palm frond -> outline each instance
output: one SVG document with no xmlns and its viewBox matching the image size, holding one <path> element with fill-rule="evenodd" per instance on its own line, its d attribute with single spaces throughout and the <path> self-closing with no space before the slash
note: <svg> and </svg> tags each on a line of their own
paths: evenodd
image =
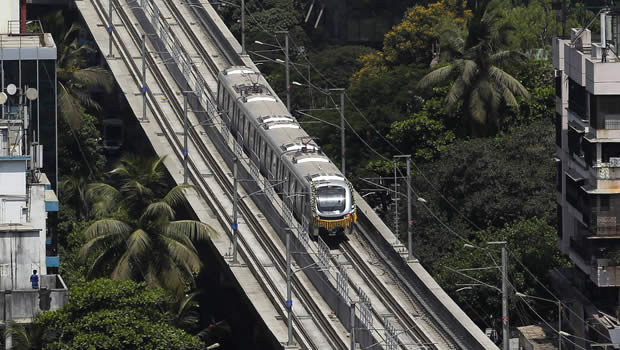
<svg viewBox="0 0 620 350">
<path fill-rule="evenodd" d="M 530 98 L 530 95 L 526 88 L 517 80 L 509 74 L 497 67 L 490 67 L 489 71 L 489 75 L 492 80 L 497 84 L 505 87 L 513 93 L 514 95 L 519 96 L 526 98 Z"/>
<path fill-rule="evenodd" d="M 88 91 L 81 88 L 72 87 L 70 92 L 73 98 L 84 108 L 88 108 L 93 109 L 99 111 L 102 109 L 101 105 L 95 100 L 93 99 Z"/>
<path fill-rule="evenodd" d="M 98 255 L 92 261 L 89 266 L 87 274 L 87 278 L 92 279 L 90 278 L 102 276 L 104 271 L 106 271 L 107 266 L 111 266 L 122 246 L 116 246 L 108 247 L 108 249 L 100 250 Z"/>
<path fill-rule="evenodd" d="M 82 116 L 83 108 L 75 97 L 70 94 L 66 86 L 59 81 L 58 84 L 58 108 L 60 113 L 62 117 L 73 130 L 79 129 L 82 123 Z"/>
<path fill-rule="evenodd" d="M 165 201 L 160 201 L 149 204 L 146 208 L 140 218 L 140 222 L 145 222 L 150 219 L 161 219 L 170 220 L 174 219 L 175 213 L 174 209 Z"/>
<path fill-rule="evenodd" d="M 526 56 L 519 52 L 510 50 L 504 50 L 495 53 L 490 56 L 489 59 L 490 64 L 496 66 L 504 66 L 510 64 L 520 64 L 524 62 L 527 58 Z"/>
<path fill-rule="evenodd" d="M 114 81 L 113 77 L 109 71 L 101 67 L 87 67 L 89 68 L 77 69 L 73 74 L 75 80 L 82 84 L 86 86 L 96 86 L 103 87 L 107 92 L 111 92 L 114 86 Z"/>
<path fill-rule="evenodd" d="M 127 248 L 127 253 L 132 257 L 139 257 L 144 254 L 148 252 L 152 247 L 152 242 L 147 232 L 141 229 L 137 229 L 128 237 L 126 242 Z"/>
<path fill-rule="evenodd" d="M 72 35 L 77 34 L 77 33 L 81 28 L 80 24 L 76 22 L 73 22 L 71 26 L 64 34 L 62 37 L 62 41 L 63 43 L 67 43 L 71 41 Z"/>
<path fill-rule="evenodd" d="M 124 183 L 121 187 L 121 193 L 122 193 L 132 199 L 139 198 L 143 198 L 147 196 L 152 196 L 152 190 L 148 187 L 136 180 L 131 180 Z"/>
<path fill-rule="evenodd" d="M 200 241 L 204 241 L 208 240 L 212 237 L 216 237 L 218 235 L 216 231 L 210 226 L 204 223 L 198 221 L 192 220 L 179 220 L 168 223 L 165 229 L 165 234 L 171 236 L 182 235 L 187 237 L 194 242 Z"/>
<path fill-rule="evenodd" d="M 128 170 L 125 166 L 121 165 L 120 165 L 108 172 L 108 174 L 121 176 L 122 177 L 127 177 L 130 175 Z"/>
<path fill-rule="evenodd" d="M 116 202 L 120 201 L 120 193 L 117 189 L 110 185 L 105 183 L 92 183 L 87 186 L 87 198 L 92 201 L 95 202 L 107 201 Z"/>
<path fill-rule="evenodd" d="M 126 252 L 121 256 L 117 262 L 115 267 L 110 276 L 111 279 L 120 280 L 127 280 L 131 279 L 132 275 L 131 266 L 131 256 L 128 251 L 124 251 Z"/>
<path fill-rule="evenodd" d="M 441 67 L 430 72 L 426 75 L 418 82 L 417 86 L 422 89 L 435 86 L 446 83 L 451 80 L 454 74 L 459 70 L 460 64 L 458 61 L 447 66 Z"/>
<path fill-rule="evenodd" d="M 453 113 L 461 100 L 465 94 L 465 89 L 466 89 L 465 85 L 461 76 L 459 76 L 455 81 L 448 92 L 445 98 L 446 104 L 446 109 L 449 113 Z"/>
<path fill-rule="evenodd" d="M 182 207 L 187 205 L 187 199 L 185 194 L 185 190 L 192 188 L 194 188 L 194 186 L 190 184 L 181 184 L 183 185 L 178 185 L 171 189 L 162 200 L 167 203 L 174 208 Z"/>
<path fill-rule="evenodd" d="M 104 218 L 96 221 L 89 226 L 84 232 L 84 236 L 86 240 L 91 240 L 91 239 L 103 236 L 116 237 L 126 237 L 129 233 L 131 229 L 129 225 L 119 220 Z"/>
<path fill-rule="evenodd" d="M 187 282 L 194 284 L 195 283 L 191 275 L 184 274 L 184 271 L 179 269 L 179 266 L 175 264 L 170 257 L 166 261 L 167 268 L 160 270 L 158 277 L 160 285 L 164 288 L 174 293 L 178 296 L 182 295 L 183 291 L 185 288 Z"/>
<path fill-rule="evenodd" d="M 193 246 L 189 247 L 179 242 L 179 241 L 167 238 L 164 238 L 164 241 L 167 246 L 168 253 L 172 260 L 178 265 L 183 267 L 188 274 L 194 273 L 198 273 L 201 267 L 202 267 L 202 263 L 198 254 L 198 253 Z"/>
<path fill-rule="evenodd" d="M 518 103 L 513 93 L 507 88 L 502 86 L 501 88 L 502 94 L 502 98 L 505 104 L 510 107 L 514 107 L 518 108 Z"/>
<path fill-rule="evenodd" d="M 165 156 L 160 157 L 152 163 L 151 172 L 154 173 L 159 173 L 163 168 L 165 159 L 167 158 L 167 155 L 163 155 Z"/>
<path fill-rule="evenodd" d="M 463 60 L 463 69 L 461 75 L 463 80 L 463 84 L 465 88 L 471 85 L 476 78 L 479 72 L 479 70 L 478 66 L 474 61 L 470 60 Z"/>
<path fill-rule="evenodd" d="M 481 125 L 485 124 L 487 120 L 486 106 L 483 98 L 480 93 L 480 89 L 473 89 L 470 96 L 468 103 L 469 111 L 470 115 L 474 121 Z"/>
</svg>

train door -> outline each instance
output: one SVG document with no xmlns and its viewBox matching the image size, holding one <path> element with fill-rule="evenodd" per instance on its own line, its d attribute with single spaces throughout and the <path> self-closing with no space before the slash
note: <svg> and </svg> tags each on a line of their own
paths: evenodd
<svg viewBox="0 0 620 350">
<path fill-rule="evenodd" d="M 245 117 L 245 115 L 244 114 L 239 112 L 238 115 L 238 130 L 237 139 L 239 143 L 243 146 L 244 140 L 244 136 L 243 138 L 244 133 Z"/>
<path fill-rule="evenodd" d="M 243 141 L 244 141 L 243 145 L 244 151 L 245 149 L 246 154 L 250 154 L 249 149 L 250 142 L 251 142 L 249 138 L 250 131 L 250 127 L 249 118 L 245 118 L 245 115 L 243 119 L 244 120 L 243 137 Z"/>
<path fill-rule="evenodd" d="M 265 142 L 263 138 L 260 139 L 259 160 L 259 165 L 261 173 L 266 174 L 266 168 L 265 164 L 266 164 Z"/>
<path fill-rule="evenodd" d="M 270 151 L 271 155 L 271 163 L 270 170 L 272 177 L 272 179 L 276 181 L 278 180 L 277 175 L 277 158 L 278 158 L 276 153 L 272 151 Z"/>
</svg>

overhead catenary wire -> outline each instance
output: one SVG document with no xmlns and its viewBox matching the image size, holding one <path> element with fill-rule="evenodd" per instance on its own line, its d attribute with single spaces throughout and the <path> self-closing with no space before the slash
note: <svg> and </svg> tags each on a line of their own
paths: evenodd
<svg viewBox="0 0 620 350">
<path fill-rule="evenodd" d="M 429 186 L 432 190 L 438 194 L 445 203 L 461 217 L 467 221 L 475 229 L 481 231 L 482 229 L 461 211 L 448 199 L 443 194 L 428 178 L 424 172 L 420 169 L 416 163 L 412 161 L 413 167 Z M 404 154 L 399 149 L 382 134 L 379 132 L 372 122 L 370 122 L 353 101 L 349 95 L 345 92 L 345 96 L 349 103 L 362 118 L 381 139 L 399 154 Z M 427 212 L 449 232 L 468 244 L 481 248 L 457 233 L 436 214 L 430 208 L 426 203 L 420 203 Z M 360 136 L 345 117 L 345 122 L 360 141 L 375 154 L 384 160 L 389 161 L 389 159 L 372 147 Z M 330 86 L 336 87 L 305 55 L 302 55 L 307 64 Z M 543 283 L 530 271 L 525 266 L 519 259 L 513 256 L 513 260 L 516 260 L 525 270 L 530 275 L 534 278 L 535 282 L 540 285 L 551 295 L 555 297 Z M 295 65 L 291 65 L 308 85 L 320 91 L 324 91 L 311 82 L 299 71 Z M 281 49 L 283 49 L 281 44 L 276 36 L 272 35 L 261 26 L 259 26 L 265 33 L 274 37 Z M 416 191 L 412 184 L 408 184 L 408 188 L 417 196 L 419 196 L 418 191 Z M 581 320 L 586 321 L 568 307 L 565 307 Z M 288 38 L 294 47 L 299 47 L 293 38 Z M 599 331 L 595 329 L 595 331 L 607 339 L 610 339 Z M 331 101 L 336 105 L 335 101 Z"/>
</svg>

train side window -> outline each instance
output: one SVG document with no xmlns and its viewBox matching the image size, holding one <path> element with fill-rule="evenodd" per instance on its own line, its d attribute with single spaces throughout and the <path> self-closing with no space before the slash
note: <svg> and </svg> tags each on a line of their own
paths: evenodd
<svg viewBox="0 0 620 350">
<path fill-rule="evenodd" d="M 269 177 L 273 178 L 273 174 L 271 168 L 271 163 L 273 155 L 273 152 L 270 150 L 269 149 L 268 155 L 267 162 L 266 160 L 265 168 L 267 169 L 269 176 Z"/>
<path fill-rule="evenodd" d="M 273 152 L 269 152 L 272 154 L 271 157 L 271 172 L 274 179 L 277 179 L 277 170 L 276 166 L 277 160 L 277 155 Z"/>
<path fill-rule="evenodd" d="M 261 162 L 262 162 L 264 167 L 266 168 L 266 147 L 267 149 L 266 145 L 267 145 L 264 139 L 261 139 L 261 154 L 260 152 Z"/>
<path fill-rule="evenodd" d="M 235 108 L 233 111 L 232 115 L 233 117 L 233 129 L 238 133 L 239 128 L 238 121 L 240 116 L 239 113 L 239 109 Z"/>
<path fill-rule="evenodd" d="M 295 182 L 295 180 L 289 173 L 289 177 L 288 190 L 287 188 L 289 196 L 293 196 L 295 192 L 294 186 Z M 292 198 L 291 199 L 292 201 Z"/>
<path fill-rule="evenodd" d="M 254 129 L 251 123 L 248 123 L 248 148 L 250 152 L 250 155 L 255 154 L 253 146 L 254 142 Z"/>
</svg>

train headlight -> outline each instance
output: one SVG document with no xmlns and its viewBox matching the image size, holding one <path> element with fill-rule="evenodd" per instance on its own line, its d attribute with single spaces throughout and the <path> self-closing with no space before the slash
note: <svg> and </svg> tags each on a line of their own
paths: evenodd
<svg viewBox="0 0 620 350">
<path fill-rule="evenodd" d="M 344 216 L 347 218 L 348 218 L 352 215 L 349 213 L 348 213 Z"/>
</svg>

